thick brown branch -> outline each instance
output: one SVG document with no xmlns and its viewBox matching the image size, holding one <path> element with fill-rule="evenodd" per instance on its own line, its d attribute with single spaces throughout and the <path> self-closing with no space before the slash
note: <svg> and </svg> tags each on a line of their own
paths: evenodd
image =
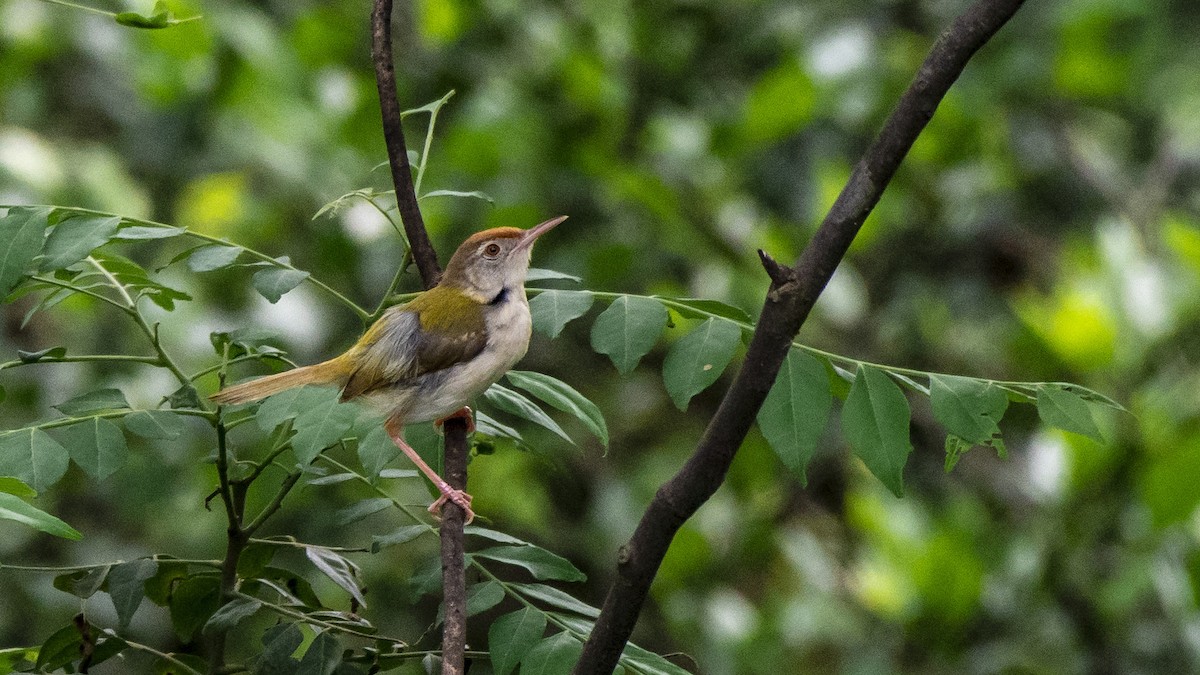
<svg viewBox="0 0 1200 675">
<path fill-rule="evenodd" d="M 391 30 L 392 0 L 375 0 L 371 17 L 372 35 L 372 54 L 383 125 L 383 132 L 399 211 L 412 255 L 426 288 L 436 285 L 441 273 L 436 253 L 426 231 L 416 195 L 401 122 L 401 110 L 398 98 L 392 50 Z"/>
<path fill-rule="evenodd" d="M 432 288 L 440 279 L 441 271 L 436 254 L 427 234 L 419 208 L 402 128 L 392 54 L 391 31 L 392 0 L 374 0 L 372 15 L 372 52 L 383 123 L 383 129 L 398 207 L 413 257 L 419 269 L 425 288 Z M 464 513 L 456 504 L 448 503 L 442 508 L 443 520 L 441 528 L 445 620 L 443 626 L 443 674 L 460 675 L 464 672 L 466 628 L 466 593 L 464 551 Z M 468 452 L 465 421 L 451 420 L 444 425 L 444 478 L 455 489 L 465 490 Z"/>
<path fill-rule="evenodd" d="M 940 36 L 873 144 L 856 166 L 848 182 L 796 264 L 793 275 L 784 274 L 782 266 L 763 261 L 773 280 L 743 365 L 705 431 L 697 449 L 677 474 L 659 489 L 628 543 L 620 551 L 616 578 L 574 673 L 578 674 L 611 673 L 633 629 L 651 583 L 678 528 L 718 489 L 778 372 L 797 331 L 906 154 L 967 62 L 1023 4 L 1023 0 L 977 0 Z"/>
</svg>

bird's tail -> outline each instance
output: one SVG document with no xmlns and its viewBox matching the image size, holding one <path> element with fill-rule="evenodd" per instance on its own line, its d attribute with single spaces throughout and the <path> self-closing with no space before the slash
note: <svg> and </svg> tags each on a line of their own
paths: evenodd
<svg viewBox="0 0 1200 675">
<path fill-rule="evenodd" d="M 256 401 L 292 388 L 310 384 L 344 384 L 347 373 L 340 357 L 328 361 L 256 379 L 223 389 L 209 397 L 215 402 L 221 404 L 236 404 Z"/>
</svg>

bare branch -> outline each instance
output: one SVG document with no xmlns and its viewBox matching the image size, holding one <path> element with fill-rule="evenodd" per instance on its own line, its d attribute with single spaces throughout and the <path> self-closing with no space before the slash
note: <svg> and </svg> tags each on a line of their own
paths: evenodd
<svg viewBox="0 0 1200 675">
<path fill-rule="evenodd" d="M 793 339 L 857 233 L 906 154 L 967 62 L 1020 8 L 1024 0 L 977 0 L 940 36 L 873 144 L 855 167 L 848 182 L 796 264 L 794 274 L 782 274 L 783 266 L 763 260 L 773 280 L 743 365 L 723 399 L 695 451 L 679 472 L 659 489 L 628 543 L 620 550 L 615 581 L 575 670 L 575 674 L 612 673 L 633 629 L 651 583 L 678 528 L 717 490 L 775 379 Z"/>
</svg>

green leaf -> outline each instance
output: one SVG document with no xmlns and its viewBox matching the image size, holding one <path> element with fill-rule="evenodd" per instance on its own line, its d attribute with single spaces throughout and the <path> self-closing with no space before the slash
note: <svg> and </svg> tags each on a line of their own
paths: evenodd
<svg viewBox="0 0 1200 675">
<path fill-rule="evenodd" d="M 608 429 L 602 413 L 595 404 L 569 385 L 551 376 L 536 372 L 511 370 L 505 376 L 515 386 L 527 391 L 542 401 L 562 411 L 572 414 L 600 439 L 603 445 L 607 447 L 609 440 Z"/>
<path fill-rule="evenodd" d="M 325 405 L 331 400 L 336 400 L 339 392 L 329 387 L 302 386 L 273 395 L 267 398 L 258 409 L 255 420 L 262 431 L 269 432 L 287 420 L 296 418 L 311 408 Z"/>
<path fill-rule="evenodd" d="M 123 466 L 128 457 L 128 450 L 124 435 L 118 426 L 106 419 L 98 417 L 90 417 L 85 420 L 65 427 L 59 436 L 74 462 L 91 476 L 102 481 Z"/>
<path fill-rule="evenodd" d="M 580 277 L 549 269 L 532 267 L 527 270 L 526 282 L 532 282 L 554 280 L 571 281 L 575 283 L 581 283 L 582 279 Z"/>
<path fill-rule="evenodd" d="M 513 536 L 506 533 L 475 525 L 468 525 L 464 527 L 464 534 L 471 536 L 477 536 L 495 542 L 516 545 L 527 545 L 532 546 L 533 544 Z"/>
<path fill-rule="evenodd" d="M 1037 406 L 1040 417 L 1047 425 L 1070 432 L 1083 435 L 1102 443 L 1104 439 L 1092 416 L 1088 403 L 1080 396 L 1059 386 L 1048 385 L 1038 389 Z"/>
<path fill-rule="evenodd" d="M 519 393 L 494 383 L 484 393 L 486 400 L 504 412 L 517 416 L 535 423 L 553 432 L 574 445 L 574 442 L 559 425 L 535 404 L 526 397 Z"/>
<path fill-rule="evenodd" d="M 197 575 L 184 578 L 174 588 L 170 596 L 169 604 L 172 623 L 178 637 L 185 642 L 190 641 L 192 637 L 220 607 L 221 597 L 218 577 L 213 575 Z"/>
<path fill-rule="evenodd" d="M 345 526 L 359 521 L 392 506 L 392 499 L 380 497 L 363 499 L 349 506 L 339 510 L 334 515 L 334 521 L 339 526 Z"/>
<path fill-rule="evenodd" d="M 304 636 L 299 627 L 293 623 L 275 625 L 266 631 L 261 641 L 264 647 L 255 664 L 253 671 L 255 675 L 295 675 L 299 662 L 291 656 L 304 641 Z"/>
<path fill-rule="evenodd" d="M 493 198 L 489 195 L 481 191 L 467 191 L 445 190 L 433 190 L 421 196 L 422 199 L 429 197 L 459 197 L 481 199 L 491 204 L 495 203 Z"/>
<path fill-rule="evenodd" d="M 487 581 L 482 583 L 475 583 L 468 589 L 466 605 L 467 616 L 473 616 L 498 605 L 506 596 L 503 585 L 495 581 Z"/>
<path fill-rule="evenodd" d="M 429 528 L 424 525 L 417 524 L 402 527 L 386 535 L 377 535 L 372 537 L 371 553 L 377 553 L 384 548 L 390 546 L 403 544 L 416 539 L 420 536 L 429 532 Z"/>
<path fill-rule="evenodd" d="M 306 545 L 305 550 L 306 557 L 324 574 L 358 601 L 360 606 L 367 607 L 356 578 L 358 573 L 358 567 L 348 559 L 332 551 Z"/>
<path fill-rule="evenodd" d="M 305 652 L 297 669 L 294 671 L 295 675 L 331 675 L 342 662 L 343 651 L 335 636 L 329 631 L 324 631 L 317 635 Z"/>
<path fill-rule="evenodd" d="M 974 444 L 959 437 L 952 434 L 948 434 L 945 440 L 945 448 L 946 456 L 944 464 L 944 471 L 947 473 L 951 472 L 958 462 L 962 454 L 970 450 Z"/>
<path fill-rule="evenodd" d="M 29 485 L 37 492 L 42 492 L 58 481 L 66 471 L 70 456 L 67 450 L 47 434 L 39 429 L 31 427 L 6 433 L 0 436 L 0 475 L 14 476 Z"/>
<path fill-rule="evenodd" d="M 18 358 L 22 363 L 29 364 L 36 363 L 44 358 L 55 359 L 59 359 L 66 355 L 66 348 L 59 346 L 31 352 L 28 351 L 18 350 Z"/>
<path fill-rule="evenodd" d="M 504 546 L 485 549 L 472 555 L 526 568 L 537 580 L 585 581 L 587 577 L 567 560 L 542 548 L 530 545 L 523 546 Z"/>
<path fill-rule="evenodd" d="M 539 584 L 515 583 L 510 585 L 523 595 L 529 598 L 541 601 L 551 606 L 576 613 L 594 619 L 599 616 L 600 610 L 579 600 L 567 593 L 551 586 Z"/>
<path fill-rule="evenodd" d="M 493 668 L 494 675 L 509 675 L 515 671 L 518 664 L 536 643 L 541 640 L 546 628 L 547 620 L 544 613 L 529 607 L 524 608 L 498 618 L 490 625 L 488 633 L 488 648 Z"/>
<path fill-rule="evenodd" d="M 199 247 L 193 250 L 188 258 L 187 265 L 191 271 L 199 273 L 213 271 L 228 267 L 233 264 L 243 251 L 242 247 L 221 245 L 217 244 Z"/>
<path fill-rule="evenodd" d="M 669 318 L 666 308 L 658 300 L 637 296 L 621 296 L 596 318 L 591 335 L 591 345 L 596 352 L 608 355 L 620 373 L 626 374 L 632 371 L 641 359 L 657 342 Z"/>
<path fill-rule="evenodd" d="M 123 417 L 122 421 L 127 429 L 138 436 L 152 440 L 173 440 L 179 437 L 185 430 L 186 426 L 182 416 L 166 410 L 139 410 Z"/>
<path fill-rule="evenodd" d="M 0 493 L 5 493 L 14 495 L 23 499 L 32 499 L 37 496 L 37 492 L 32 488 L 18 478 L 10 476 L 0 476 Z"/>
<path fill-rule="evenodd" d="M 292 442 L 294 452 L 300 464 L 307 465 L 324 449 L 346 436 L 362 411 L 356 405 L 340 403 L 337 391 L 330 387 L 306 387 L 286 391 L 270 397 L 259 407 L 256 421 L 264 431 L 270 431 L 288 419 L 292 419 L 295 432 Z"/>
<path fill-rule="evenodd" d="M 119 625 L 123 628 L 129 625 L 132 618 L 145 596 L 145 582 L 155 576 L 158 570 L 157 561 L 149 559 L 140 559 L 114 566 L 108 576 L 107 589 L 117 614 Z"/>
<path fill-rule="evenodd" d="M 82 636 L 80 630 L 72 623 L 54 632 L 42 645 L 38 651 L 37 662 L 37 672 L 52 673 L 80 658 L 80 651 L 82 647 Z"/>
<path fill-rule="evenodd" d="M 167 402 L 170 407 L 176 409 L 188 409 L 192 410 L 203 409 L 204 405 L 199 396 L 194 386 L 190 384 L 185 384 L 168 396 Z"/>
<path fill-rule="evenodd" d="M 227 631 L 233 628 L 241 621 L 253 615 L 262 607 L 262 602 L 254 598 L 242 597 L 236 597 L 219 608 L 207 621 L 202 628 L 204 633 Z"/>
<path fill-rule="evenodd" d="M 121 221 L 121 217 L 101 216 L 71 217 L 57 224 L 50 233 L 45 242 L 40 269 L 44 272 L 65 268 L 87 257 L 92 251 L 110 241 L 116 233 Z"/>
<path fill-rule="evenodd" d="M 357 450 L 359 459 L 368 477 L 377 477 L 383 468 L 401 453 L 399 447 L 393 442 L 383 425 L 379 425 L 372 429 L 366 434 L 359 438 Z"/>
<path fill-rule="evenodd" d="M 112 565 L 102 565 L 98 567 L 94 567 L 64 574 L 60 574 L 51 582 L 55 588 L 65 593 L 69 593 L 73 596 L 82 599 L 87 599 L 96 594 L 104 584 Z"/>
<path fill-rule="evenodd" d="M 119 410 L 131 408 L 120 390 L 109 388 L 105 388 L 82 394 L 52 407 L 69 416 L 80 416 L 85 414 L 103 411 Z"/>
<path fill-rule="evenodd" d="M 697 298 L 677 298 L 662 296 L 656 296 L 672 303 L 671 308 L 684 318 L 701 320 L 710 318 L 714 316 L 746 324 L 752 323 L 751 318 L 747 312 L 740 308 L 716 300 Z"/>
<path fill-rule="evenodd" d="M 909 436 L 910 409 L 906 398 L 894 381 L 883 370 L 861 364 L 843 408 L 842 419 L 843 433 L 856 453 L 864 462 L 870 471 L 878 478 L 898 497 L 903 495 L 903 468 L 912 449 Z"/>
<path fill-rule="evenodd" d="M 557 338 L 567 323 L 584 315 L 591 307 L 594 301 L 593 293 L 586 291 L 556 290 L 544 290 L 529 301 L 533 328 L 551 338 Z"/>
<path fill-rule="evenodd" d="M 931 404 L 934 415 L 947 430 L 971 445 L 981 444 L 1001 432 L 998 425 L 1008 407 L 1008 399 L 1003 390 L 991 383 L 971 378 L 943 375 L 931 375 L 930 380 L 930 392 Z"/>
<path fill-rule="evenodd" d="M 0 519 L 16 521 L 52 535 L 64 538 L 76 540 L 82 539 L 82 534 L 63 521 L 31 505 L 16 495 L 5 492 L 0 492 Z"/>
<path fill-rule="evenodd" d="M 25 274 L 30 270 L 32 261 L 42 250 L 49 211 L 42 209 L 18 208 L 10 208 L 5 216 L 0 219 L 0 296 L 7 296 Z"/>
<path fill-rule="evenodd" d="M 144 15 L 134 12 L 119 12 L 113 18 L 118 24 L 139 29 L 161 29 L 169 27 L 174 20 L 172 14 L 167 8 L 164 0 L 159 0 L 154 4 L 153 15 Z"/>
<path fill-rule="evenodd" d="M 663 377 L 666 388 L 676 406 L 685 411 L 691 398 L 714 383 L 728 365 L 741 342 L 741 331 L 739 327 L 726 321 L 710 318 L 674 344 L 668 353 L 663 366 Z"/>
<path fill-rule="evenodd" d="M 287 268 L 272 267 L 256 272 L 253 276 L 253 283 L 257 291 L 271 303 L 276 303 L 285 294 L 293 289 L 309 277 L 309 272 Z"/>
<path fill-rule="evenodd" d="M 757 415 L 757 421 L 764 436 L 776 454 L 788 468 L 798 475 L 802 485 L 806 485 L 806 468 L 815 451 L 816 445 L 826 426 L 832 402 L 828 376 L 824 365 L 814 357 L 799 349 L 791 349 L 782 365 L 774 383 Z"/>
<path fill-rule="evenodd" d="M 164 607 L 168 606 L 171 594 L 178 582 L 186 577 L 188 572 L 188 564 L 160 556 L 158 562 L 158 570 L 154 576 L 143 584 L 145 595 L 152 603 Z"/>
<path fill-rule="evenodd" d="M 118 230 L 114 238 L 118 240 L 138 241 L 159 239 L 175 237 L 184 234 L 186 230 L 181 228 L 166 226 L 149 226 L 131 225 Z"/>
<path fill-rule="evenodd" d="M 569 675 L 582 652 L 582 644 L 569 633 L 562 632 L 542 640 L 529 650 L 522 660 L 520 675 Z"/>
</svg>

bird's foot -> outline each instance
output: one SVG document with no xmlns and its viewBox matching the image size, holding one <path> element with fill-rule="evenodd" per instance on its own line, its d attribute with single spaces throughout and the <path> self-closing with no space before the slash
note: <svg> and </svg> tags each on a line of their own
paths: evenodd
<svg viewBox="0 0 1200 675">
<path fill-rule="evenodd" d="M 476 427 L 473 418 L 473 413 L 470 407 L 465 406 L 445 417 L 438 419 L 434 421 L 435 426 L 441 431 L 446 421 L 453 419 L 462 419 L 466 420 L 468 434 L 474 433 Z"/>
<path fill-rule="evenodd" d="M 430 512 L 440 519 L 442 506 L 447 502 L 451 502 L 460 507 L 464 512 L 464 524 L 470 524 L 476 516 L 470 506 L 473 497 L 464 491 L 453 488 L 448 484 L 443 483 L 438 486 L 442 494 L 439 498 L 432 503 L 428 509 Z"/>
</svg>

